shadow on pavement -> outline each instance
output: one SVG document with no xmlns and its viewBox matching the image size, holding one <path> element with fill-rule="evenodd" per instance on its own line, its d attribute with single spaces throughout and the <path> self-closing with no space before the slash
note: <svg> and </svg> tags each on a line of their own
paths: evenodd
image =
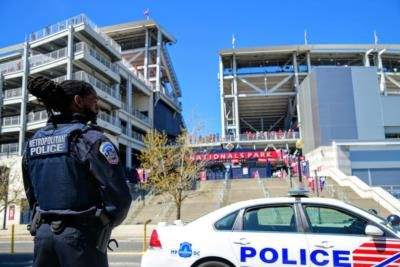
<svg viewBox="0 0 400 267">
<path fill-rule="evenodd" d="M 0 267 L 28 267 L 32 266 L 33 254 L 34 253 L 16 253 L 12 255 L 3 253 L 0 253 Z"/>
</svg>

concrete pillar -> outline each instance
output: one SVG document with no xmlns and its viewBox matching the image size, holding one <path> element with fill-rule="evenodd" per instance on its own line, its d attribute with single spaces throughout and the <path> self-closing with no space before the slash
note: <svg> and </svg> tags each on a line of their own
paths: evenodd
<svg viewBox="0 0 400 267">
<path fill-rule="evenodd" d="M 223 65 L 222 58 L 220 55 L 219 60 L 219 76 L 220 96 L 220 105 L 221 125 L 221 134 L 222 140 L 225 140 L 226 134 L 225 124 L 226 125 L 225 119 L 224 98 L 224 82 Z"/>
<path fill-rule="evenodd" d="M 126 148 L 126 166 L 127 168 L 131 168 L 132 166 L 132 149 L 131 145 L 127 145 Z"/>
<path fill-rule="evenodd" d="M 366 52 L 363 57 L 363 62 L 365 67 L 369 67 L 370 65 L 369 54 L 374 50 L 372 49 L 371 49 L 367 51 Z"/>
<path fill-rule="evenodd" d="M 158 28 L 157 37 L 157 49 L 156 68 L 156 91 L 158 91 L 159 92 L 161 88 L 160 73 L 161 75 L 161 56 L 162 50 L 161 52 L 162 46 L 162 35 L 160 30 Z"/>
<path fill-rule="evenodd" d="M 115 85 L 115 89 L 116 95 L 115 97 L 119 100 L 121 99 L 120 94 L 120 83 L 118 83 Z"/>
<path fill-rule="evenodd" d="M 384 50 L 379 51 L 377 55 L 378 62 L 378 66 L 377 66 L 379 71 L 380 79 L 380 90 L 381 94 L 386 95 L 387 95 L 386 86 L 385 74 L 384 73 L 383 64 L 381 55 L 386 51 L 386 49 L 382 49 Z"/>
<path fill-rule="evenodd" d="M 301 126 L 299 128 L 298 126 L 299 135 L 299 139 L 303 138 L 302 137 L 301 124 L 301 117 L 299 101 L 298 100 L 296 105 L 297 115 L 297 124 Z"/>
<path fill-rule="evenodd" d="M 233 104 L 234 110 L 234 114 L 235 134 L 235 140 L 238 141 L 239 141 L 240 137 L 240 129 L 239 118 L 238 95 L 237 76 L 237 71 L 236 56 L 234 53 L 232 58 L 233 62 L 233 78 L 234 100 Z"/>
<path fill-rule="evenodd" d="M 312 66 L 311 62 L 311 58 L 309 50 L 306 54 L 306 58 L 307 64 L 308 73 L 311 73 Z"/>
<path fill-rule="evenodd" d="M 296 91 L 296 93 L 299 89 L 299 84 L 298 69 L 297 60 L 297 56 L 296 52 L 293 52 L 293 62 L 294 78 L 294 84 Z"/>
<path fill-rule="evenodd" d="M 130 78 L 131 77 L 128 77 L 126 89 L 127 90 L 126 94 L 127 98 L 127 104 L 129 112 L 131 113 L 133 105 L 132 104 L 132 82 Z"/>
<path fill-rule="evenodd" d="M 1 131 L 2 123 L 2 110 L 4 98 L 4 85 L 3 87 L 4 82 L 4 78 L 2 74 L 0 72 L 0 129 Z"/>
<path fill-rule="evenodd" d="M 298 66 L 297 65 L 297 57 L 296 52 L 293 52 L 293 65 L 295 77 L 294 78 L 294 86 L 297 93 L 299 89 L 299 87 Z M 311 73 L 311 59 L 310 52 L 309 50 L 306 54 L 306 58 L 307 62 L 308 73 Z M 298 124 L 300 124 L 301 119 L 300 114 L 300 110 L 299 101 L 295 101 L 297 102 L 296 107 Z M 299 126 L 299 138 L 301 138 L 301 130 Z M 292 106 L 291 102 L 290 104 L 289 102 L 290 107 Z M 295 112 L 291 111 L 291 115 L 292 114 Z"/>
<path fill-rule="evenodd" d="M 25 139 L 25 135 L 27 123 L 26 117 L 27 109 L 27 104 L 29 96 L 27 89 L 28 80 L 29 74 L 29 43 L 25 41 L 23 52 L 23 64 L 24 64 L 22 80 L 22 96 L 20 114 L 20 121 L 19 142 L 19 150 L 18 155 L 21 156 L 23 155 Z"/>
<path fill-rule="evenodd" d="M 149 97 L 148 112 L 149 120 L 151 127 L 152 129 L 154 125 L 154 95 L 152 92 Z"/>
<path fill-rule="evenodd" d="M 68 29 L 68 36 L 67 45 L 68 43 L 67 50 L 67 80 L 69 80 L 73 78 L 73 69 L 74 51 L 74 44 L 73 40 L 74 36 L 74 30 L 72 25 L 70 25 Z"/>
<path fill-rule="evenodd" d="M 149 35 L 149 31 L 150 30 L 146 29 L 145 38 L 145 43 L 144 60 L 144 79 L 147 80 L 148 80 L 148 63 L 150 40 Z"/>
</svg>

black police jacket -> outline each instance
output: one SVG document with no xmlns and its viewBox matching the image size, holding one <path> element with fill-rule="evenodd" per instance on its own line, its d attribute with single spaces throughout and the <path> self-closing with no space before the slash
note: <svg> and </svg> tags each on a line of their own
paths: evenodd
<svg viewBox="0 0 400 267">
<path fill-rule="evenodd" d="M 90 123 L 86 117 L 80 114 L 75 114 L 71 117 L 59 116 L 53 116 L 44 128 L 38 130 L 27 143 L 22 163 L 23 179 L 26 194 L 31 208 L 33 208 L 34 203 L 38 203 L 38 209 L 43 215 L 75 216 L 95 214 L 96 209 L 104 209 L 112 221 L 113 226 L 120 224 L 125 218 L 130 206 L 131 198 L 126 181 L 126 175 L 123 167 L 119 161 L 117 150 L 107 137 L 100 131 L 98 127 Z"/>
</svg>

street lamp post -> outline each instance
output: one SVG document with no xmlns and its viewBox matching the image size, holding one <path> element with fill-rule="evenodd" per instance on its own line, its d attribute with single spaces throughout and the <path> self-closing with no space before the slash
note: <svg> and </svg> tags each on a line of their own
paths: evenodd
<svg viewBox="0 0 400 267">
<path fill-rule="evenodd" d="M 7 230 L 6 225 L 7 217 L 8 203 L 8 199 L 7 195 L 6 195 L 4 203 L 5 205 L 4 210 L 3 223 L 2 230 Z"/>
<path fill-rule="evenodd" d="M 301 165 L 301 161 L 302 149 L 304 144 L 302 139 L 298 139 L 296 143 L 297 153 L 297 163 L 299 178 L 299 184 L 300 188 L 303 188 L 302 177 Z"/>
<path fill-rule="evenodd" d="M 297 162 L 298 160 L 297 164 L 298 168 L 299 179 L 299 183 L 302 183 L 302 178 L 301 163 L 301 153 L 302 152 L 298 151 L 297 156 Z"/>
</svg>

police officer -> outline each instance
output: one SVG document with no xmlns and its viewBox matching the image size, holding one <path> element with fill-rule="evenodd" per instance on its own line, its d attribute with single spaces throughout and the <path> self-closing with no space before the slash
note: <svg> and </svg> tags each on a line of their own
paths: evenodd
<svg viewBox="0 0 400 267">
<path fill-rule="evenodd" d="M 49 117 L 47 125 L 36 132 L 27 144 L 23 160 L 23 179 L 26 193 L 31 209 L 37 204 L 36 210 L 41 216 L 40 225 L 37 230 L 34 242 L 34 257 L 33 266 L 47 266 L 51 267 L 64 266 L 108 266 L 107 254 L 96 249 L 99 234 L 105 225 L 100 224 L 99 214 L 108 219 L 111 229 L 121 223 L 126 216 L 130 206 L 131 198 L 126 182 L 125 172 L 119 160 L 117 149 L 95 124 L 96 117 L 98 110 L 96 92 L 90 84 L 80 81 L 68 80 L 59 84 L 43 77 L 37 77 L 29 82 L 28 91 L 46 106 Z"/>
</svg>

